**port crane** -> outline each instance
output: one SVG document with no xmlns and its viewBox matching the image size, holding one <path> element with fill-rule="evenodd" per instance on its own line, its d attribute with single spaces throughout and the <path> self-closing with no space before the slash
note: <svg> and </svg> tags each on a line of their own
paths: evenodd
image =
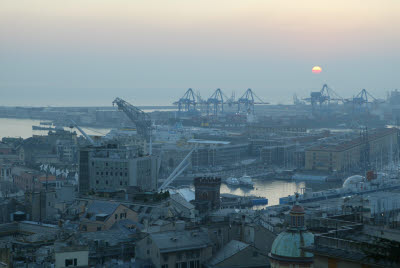
<svg viewBox="0 0 400 268">
<path fill-rule="evenodd" d="M 210 111 L 211 109 L 211 111 L 214 116 L 218 116 L 219 113 L 223 113 L 224 111 L 224 95 L 221 90 L 220 88 L 219 88 L 214 91 L 214 92 L 207 100 L 206 105 L 207 103 L 207 115 L 209 115 Z"/>
<path fill-rule="evenodd" d="M 243 95 L 235 102 L 233 103 L 237 104 L 238 110 L 237 108 L 238 113 L 245 111 L 245 112 L 249 113 L 254 114 L 254 108 L 255 104 L 268 104 L 260 99 L 250 88 L 248 89 L 247 89 Z"/>
<path fill-rule="evenodd" d="M 178 106 L 178 112 L 201 112 L 206 111 L 207 116 L 212 115 L 216 117 L 224 112 L 224 105 L 231 107 L 236 104 L 238 113 L 243 112 L 250 113 L 254 114 L 254 106 L 257 104 L 270 104 L 263 101 L 249 88 L 245 92 L 239 99 L 235 100 L 235 95 L 233 92 L 231 97 L 227 97 L 220 88 L 216 89 L 213 93 L 208 99 L 204 100 L 200 97 L 200 94 L 196 94 L 190 87 L 181 98 L 173 104 Z"/>
<path fill-rule="evenodd" d="M 314 115 L 318 115 L 318 112 L 322 112 L 324 106 L 330 107 L 329 106 L 333 100 L 335 102 L 341 101 L 339 102 L 344 102 L 343 98 L 338 94 L 331 88 L 326 84 L 324 84 L 321 90 L 316 92 L 311 92 L 310 97 L 308 98 L 302 99 L 310 103 L 312 107 L 312 111 Z"/>
<path fill-rule="evenodd" d="M 114 104 L 112 105 L 117 105 L 118 109 L 124 112 L 128 117 L 135 125 L 137 130 L 138 135 L 142 136 L 146 141 L 150 141 L 152 126 L 152 122 L 150 116 L 146 113 L 140 109 L 134 106 L 120 98 L 116 98 L 112 103 Z"/>
<path fill-rule="evenodd" d="M 369 114 L 369 109 L 371 105 L 375 103 L 379 103 L 379 100 L 377 99 L 369 93 L 366 89 L 362 89 L 357 95 L 352 98 L 348 99 L 345 100 L 345 103 L 350 103 L 352 106 L 353 114 L 355 114 L 364 113 Z"/>
<path fill-rule="evenodd" d="M 189 88 L 185 93 L 178 101 L 173 103 L 174 105 L 178 105 L 178 112 L 192 112 L 196 111 L 196 107 L 197 103 L 198 103 L 196 99 L 196 95 L 192 89 L 193 88 Z"/>
</svg>

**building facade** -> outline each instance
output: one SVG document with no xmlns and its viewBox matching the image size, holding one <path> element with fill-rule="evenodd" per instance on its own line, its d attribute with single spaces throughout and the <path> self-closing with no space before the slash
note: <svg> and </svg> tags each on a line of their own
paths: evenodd
<svg viewBox="0 0 400 268">
<path fill-rule="evenodd" d="M 381 129 L 371 130 L 367 137 L 355 137 L 350 140 L 333 142 L 311 147 L 306 150 L 305 161 L 305 169 L 308 170 L 333 171 L 348 171 L 361 166 L 364 157 L 369 157 L 368 161 L 373 165 L 378 165 L 382 163 L 387 164 L 390 159 L 398 150 L 398 130 L 393 128 Z"/>
<path fill-rule="evenodd" d="M 146 156 L 140 156 L 136 148 L 129 148 L 125 147 L 121 148 L 115 147 L 110 148 L 100 147 L 85 147 L 80 150 L 79 168 L 80 172 L 79 180 L 80 192 L 82 195 L 91 191 L 111 191 L 124 190 L 129 186 L 136 186 L 145 191 L 152 191 L 157 190 L 158 170 L 158 161 L 157 157 L 148 155 Z"/>
<path fill-rule="evenodd" d="M 136 253 L 136 257 L 141 260 L 148 260 L 152 263 L 152 267 L 161 268 L 166 268 L 175 267 L 182 268 L 187 267 L 199 268 L 211 258 L 212 254 L 212 244 L 207 233 L 200 230 L 181 230 L 179 231 L 174 231 L 154 233 L 149 235 L 141 240 L 137 242 Z"/>
</svg>

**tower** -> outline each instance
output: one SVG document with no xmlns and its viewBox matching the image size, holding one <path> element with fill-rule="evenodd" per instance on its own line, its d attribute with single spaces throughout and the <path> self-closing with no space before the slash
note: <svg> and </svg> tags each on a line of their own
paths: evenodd
<svg viewBox="0 0 400 268">
<path fill-rule="evenodd" d="M 304 217 L 305 213 L 304 208 L 297 202 L 292 208 L 290 212 L 290 221 L 289 226 L 286 231 L 280 233 L 274 241 L 269 256 L 271 268 L 281 267 L 279 268 L 288 267 L 286 268 L 292 267 L 313 268 L 313 254 L 303 250 L 302 247 L 307 247 L 314 243 L 314 235 L 306 229 Z"/>
<path fill-rule="evenodd" d="M 220 207 L 220 192 L 221 178 L 205 177 L 198 177 L 194 179 L 195 193 L 195 205 L 198 210 L 202 212 L 212 209 L 216 209 Z"/>
</svg>

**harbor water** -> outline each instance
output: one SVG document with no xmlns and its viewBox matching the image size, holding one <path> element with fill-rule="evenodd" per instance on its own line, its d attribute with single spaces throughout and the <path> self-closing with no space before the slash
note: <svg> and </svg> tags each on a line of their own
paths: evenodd
<svg viewBox="0 0 400 268">
<path fill-rule="evenodd" d="M 39 126 L 42 121 L 40 120 L 24 119 L 6 118 L 0 118 L 0 139 L 4 137 L 20 137 L 25 139 L 31 137 L 34 135 L 46 135 L 48 131 L 38 130 L 32 130 L 32 125 Z M 105 135 L 111 129 L 102 129 L 82 127 L 88 135 L 100 135 L 102 134 Z M 78 130 L 74 128 L 73 131 L 76 131 L 78 135 L 82 135 Z M 65 128 L 66 130 L 69 128 Z"/>
<path fill-rule="evenodd" d="M 319 182 L 301 181 L 279 180 L 268 177 L 262 177 L 260 178 L 253 178 L 254 188 L 236 187 L 231 187 L 222 182 L 221 189 L 221 193 L 227 193 L 244 196 L 258 196 L 268 198 L 268 206 L 279 204 L 279 198 L 294 194 L 296 192 L 300 192 L 302 188 L 306 187 L 310 188 L 314 191 L 324 190 L 328 189 L 341 187 L 342 183 L 340 182 Z M 32 125 L 39 125 L 41 121 L 28 119 L 16 119 L 0 118 L 0 138 L 7 137 L 19 137 L 26 138 L 30 137 L 34 134 L 40 134 L 45 135 L 47 131 L 38 131 L 32 130 Z M 106 129 L 92 129 L 83 127 L 86 132 L 90 135 L 98 135 L 100 132 L 105 134 L 109 131 Z M 186 180 L 182 181 L 178 180 L 175 184 L 175 186 L 185 184 L 187 185 L 191 183 Z M 80 135 L 79 131 L 76 132 Z"/>
</svg>

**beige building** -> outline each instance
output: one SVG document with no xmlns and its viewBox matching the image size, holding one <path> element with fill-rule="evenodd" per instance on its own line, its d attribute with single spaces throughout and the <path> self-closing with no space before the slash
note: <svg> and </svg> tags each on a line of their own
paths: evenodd
<svg viewBox="0 0 400 268">
<path fill-rule="evenodd" d="M 123 221 L 125 226 L 135 228 L 138 220 L 138 214 L 134 211 L 126 206 L 119 203 L 106 201 L 100 201 L 96 200 L 89 204 L 86 209 L 86 212 L 82 215 L 80 223 L 80 230 L 85 232 L 89 232 L 102 231 L 110 229 L 114 224 L 120 221 Z"/>
<path fill-rule="evenodd" d="M 328 143 L 312 147 L 306 150 L 305 163 L 305 169 L 308 170 L 331 171 L 347 171 L 360 166 L 361 160 L 364 154 L 366 146 L 365 139 L 358 137 L 353 139 L 340 142 Z M 389 154 L 396 152 L 398 147 L 398 130 L 394 128 L 383 128 L 369 131 L 368 137 L 369 153 L 369 160 L 372 165 L 383 164 L 387 163 L 389 159 Z"/>
<path fill-rule="evenodd" d="M 196 230 L 182 230 L 180 231 L 174 231 L 155 233 L 149 235 L 137 242 L 136 253 L 136 257 L 141 260 L 150 261 L 156 268 L 187 267 L 199 268 L 212 257 L 212 245 L 207 232 Z"/>
<path fill-rule="evenodd" d="M 55 268 L 74 267 L 89 267 L 89 251 L 88 247 L 84 246 L 80 246 L 76 245 L 72 246 L 63 245 L 61 246 L 56 246 L 55 251 Z"/>
</svg>

